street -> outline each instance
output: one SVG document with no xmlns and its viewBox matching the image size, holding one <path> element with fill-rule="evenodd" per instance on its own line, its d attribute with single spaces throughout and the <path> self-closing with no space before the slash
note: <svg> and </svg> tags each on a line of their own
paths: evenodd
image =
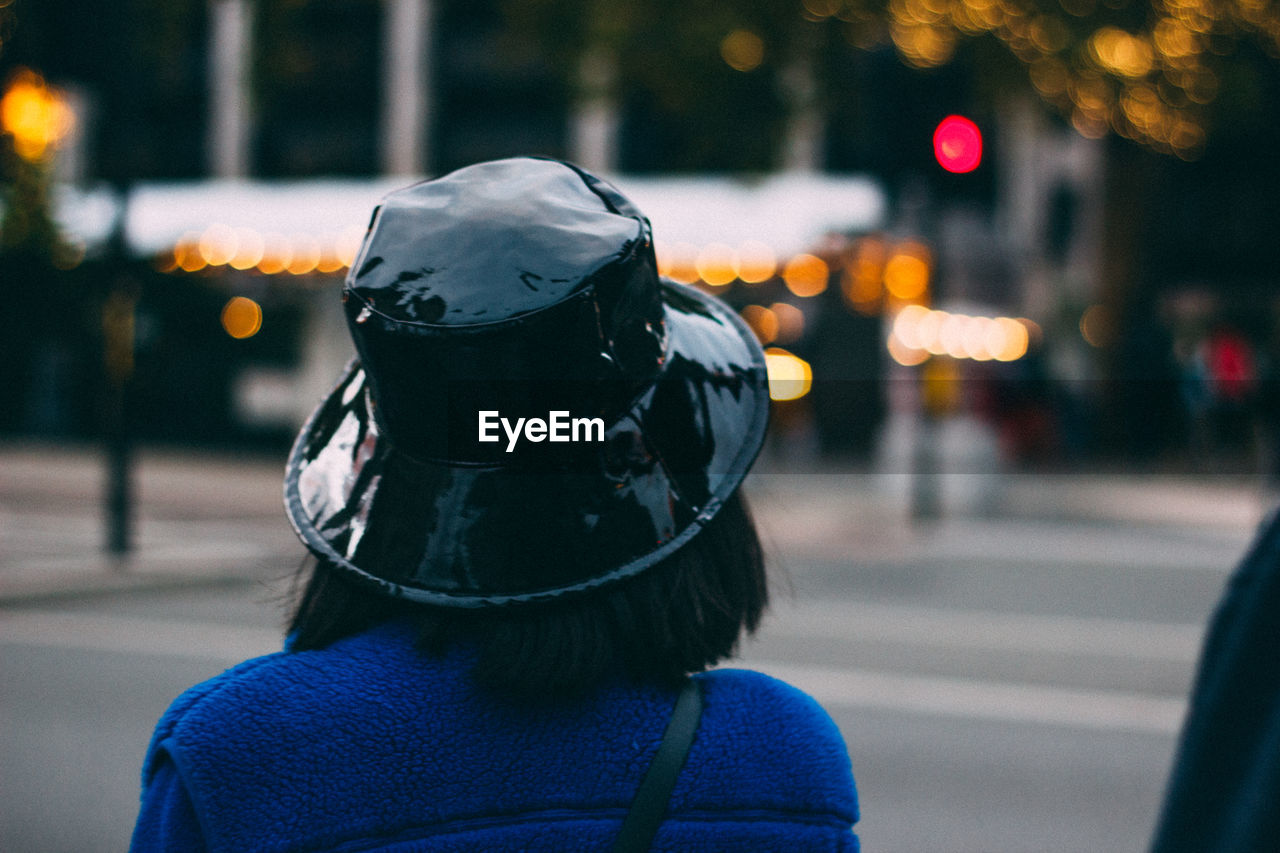
<svg viewBox="0 0 1280 853">
<path fill-rule="evenodd" d="M 774 612 L 737 662 L 786 679 L 817 697 L 837 721 L 849 746 L 863 809 L 859 833 L 866 851 L 948 851 L 1143 850 L 1152 828 L 1185 706 L 1205 622 L 1261 511 L 1261 500 L 1246 482 L 1173 478 L 1012 477 L 1003 483 L 999 511 L 911 526 L 892 494 L 867 475 L 808 473 L 765 464 L 749 482 L 756 516 L 776 573 Z M 95 555 L 99 538 L 92 454 L 5 454 L 0 471 L 0 767 L 0 849 L 39 852 L 124 849 L 137 809 L 139 764 L 155 719 L 181 690 L 246 657 L 277 649 L 288 582 L 301 557 L 278 507 L 278 464 L 207 457 L 147 457 L 140 468 L 139 552 L 132 564 L 114 567 Z"/>
</svg>

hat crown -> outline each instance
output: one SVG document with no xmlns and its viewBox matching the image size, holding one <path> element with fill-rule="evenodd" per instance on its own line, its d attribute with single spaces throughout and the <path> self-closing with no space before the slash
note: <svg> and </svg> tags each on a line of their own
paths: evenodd
<svg viewBox="0 0 1280 853">
<path fill-rule="evenodd" d="M 616 418 L 661 369 L 665 350 L 663 307 L 648 221 L 614 187 L 563 162 L 530 158 L 517 158 L 475 165 L 388 195 L 377 210 L 343 295 L 355 347 L 368 374 L 375 416 L 388 437 L 407 453 L 423 458 L 467 464 L 516 461 L 494 445 L 478 441 L 477 419 L 480 411 L 527 418 L 562 410 L 581 417 Z"/>
<path fill-rule="evenodd" d="M 622 212 L 587 183 L 583 174 L 561 162 L 529 158 L 516 158 L 478 164 L 393 192 L 384 199 L 375 214 L 360 254 L 347 279 L 347 288 L 372 309 L 392 321 L 448 326 L 467 326 L 508 320 L 553 305 L 583 289 L 601 269 L 625 259 L 650 240 L 648 224 L 634 207 Z"/>
</svg>

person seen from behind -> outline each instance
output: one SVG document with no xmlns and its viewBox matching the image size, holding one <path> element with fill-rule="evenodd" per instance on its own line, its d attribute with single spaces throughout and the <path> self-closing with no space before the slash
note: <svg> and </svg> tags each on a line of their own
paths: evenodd
<svg viewBox="0 0 1280 853">
<path fill-rule="evenodd" d="M 710 295 L 658 277 L 649 221 L 612 185 L 570 164 L 536 157 L 486 162 L 392 193 L 379 206 L 341 294 L 357 356 L 299 434 L 286 468 L 287 516 L 311 555 L 282 651 L 246 662 L 182 694 L 160 719 L 144 761 L 142 801 L 132 851 L 855 851 L 858 804 L 846 746 L 829 716 L 802 691 L 755 671 L 716 668 L 759 623 L 769 600 L 764 562 L 741 485 L 764 440 L 769 403 L 764 355 L 735 312 Z"/>
</svg>

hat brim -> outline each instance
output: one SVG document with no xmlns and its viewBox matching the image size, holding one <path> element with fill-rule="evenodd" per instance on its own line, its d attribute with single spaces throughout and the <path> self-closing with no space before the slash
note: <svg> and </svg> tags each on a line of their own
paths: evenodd
<svg viewBox="0 0 1280 853">
<path fill-rule="evenodd" d="M 288 460 L 285 483 L 285 509 L 298 537 L 317 557 L 390 595 L 439 606 L 482 607 L 536 602 L 587 591 L 630 577 L 666 558 L 694 536 L 741 483 L 763 443 L 770 408 L 764 354 L 747 325 L 725 304 L 695 289 L 664 281 L 662 289 L 666 327 L 666 356 L 660 377 L 636 398 L 629 411 L 606 426 L 604 441 L 589 449 L 593 464 L 562 470 L 529 470 L 514 466 L 462 466 L 419 460 L 397 449 L 380 430 L 373 416 L 364 371 L 353 359 L 336 386 L 303 426 Z"/>
</svg>

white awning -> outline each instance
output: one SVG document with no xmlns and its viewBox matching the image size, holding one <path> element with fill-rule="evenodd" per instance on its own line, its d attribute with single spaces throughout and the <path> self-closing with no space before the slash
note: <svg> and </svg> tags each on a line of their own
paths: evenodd
<svg viewBox="0 0 1280 853">
<path fill-rule="evenodd" d="M 719 242 L 735 247 L 749 241 L 763 242 L 781 257 L 809 249 L 827 232 L 860 232 L 883 227 L 887 206 L 883 190 L 870 178 L 804 174 L 777 174 L 750 181 L 718 177 L 676 177 L 620 176 L 610 179 L 650 217 L 658 246 L 686 243 L 697 247 Z M 209 181 L 137 184 L 130 196 L 126 233 L 129 249 L 142 256 L 171 250 L 184 237 L 218 225 L 285 234 L 334 235 L 365 226 L 379 198 L 410 181 L 400 178 L 364 180 L 325 180 L 282 182 Z M 70 236 L 93 248 L 105 243 L 118 205 L 110 190 L 81 191 L 62 186 L 55 194 L 58 221 Z"/>
</svg>

